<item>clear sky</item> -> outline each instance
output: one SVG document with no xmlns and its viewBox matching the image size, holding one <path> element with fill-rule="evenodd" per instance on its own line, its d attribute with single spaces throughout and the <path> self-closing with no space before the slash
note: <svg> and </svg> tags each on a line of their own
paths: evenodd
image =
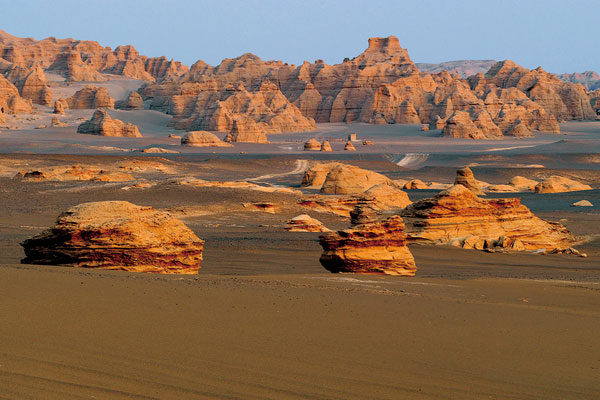
<svg viewBox="0 0 600 400">
<path fill-rule="evenodd" d="M 223 59 L 251 52 L 265 59 L 277 59 L 297 64 L 305 60 L 323 59 L 328 63 L 339 63 L 346 57 L 356 56 L 366 48 L 368 37 L 396 35 L 415 62 L 439 62 L 463 59 L 511 59 L 528 68 L 540 66 L 553 73 L 595 70 L 600 72 L 600 56 L 598 34 L 600 23 L 600 0 L 413 0 L 409 1 L 301 0 L 297 1 L 275 0 L 214 0 L 210 1 L 108 0 L 0 0 L 0 28 L 13 35 L 41 39 L 50 36 L 94 40 L 105 46 L 115 47 L 120 44 L 132 44 L 143 54 L 150 56 L 164 55 L 190 65 L 199 58 L 215 66 Z"/>
</svg>

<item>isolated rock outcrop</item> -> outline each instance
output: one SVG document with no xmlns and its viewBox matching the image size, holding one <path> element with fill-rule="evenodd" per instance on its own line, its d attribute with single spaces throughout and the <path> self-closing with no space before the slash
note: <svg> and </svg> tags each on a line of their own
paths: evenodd
<svg viewBox="0 0 600 400">
<path fill-rule="evenodd" d="M 16 86 L 19 90 L 21 97 L 32 100 L 33 103 L 40 104 L 46 106 L 52 106 L 52 92 L 47 83 L 46 77 L 42 68 L 38 64 L 34 68 L 25 70 L 28 74 L 16 83 Z"/>
<path fill-rule="evenodd" d="M 136 125 L 128 123 L 124 123 L 117 119 L 112 119 L 105 110 L 96 110 L 91 119 L 79 125 L 77 132 L 85 134 L 91 134 L 103 136 L 140 138 L 142 137 Z"/>
<path fill-rule="evenodd" d="M 40 181 L 48 180 L 49 181 L 84 181 L 107 182 L 122 182 L 136 180 L 133 176 L 126 172 L 108 170 L 100 167 L 76 164 L 76 165 L 63 166 L 30 170 L 23 170 L 16 174 L 15 178 L 19 178 L 27 180 Z"/>
<path fill-rule="evenodd" d="M 306 214 L 301 214 L 289 220 L 286 225 L 285 230 L 293 232 L 329 232 L 330 230 L 323 225 L 319 220 L 313 218 Z"/>
<path fill-rule="evenodd" d="M 356 151 L 356 149 L 351 141 L 347 141 L 344 147 L 344 150 L 347 151 Z"/>
<path fill-rule="evenodd" d="M 181 143 L 183 146 L 198 147 L 232 147 L 232 145 L 221 140 L 214 134 L 210 132 L 204 131 L 193 131 L 185 134 L 181 139 Z"/>
<path fill-rule="evenodd" d="M 307 151 L 319 151 L 321 148 L 321 144 L 314 138 L 312 138 L 305 142 L 304 146 L 304 150 Z"/>
<path fill-rule="evenodd" d="M 377 222 L 369 222 L 336 232 L 328 233 L 320 236 L 319 244 L 324 248 L 320 260 L 321 264 L 328 270 L 335 273 L 339 272 L 350 273 L 413 276 L 417 268 L 412 255 L 406 244 L 407 240 L 404 230 L 405 227 L 400 216 L 393 216 L 383 221 Z"/>
<path fill-rule="evenodd" d="M 413 179 L 404 184 L 403 188 L 407 190 L 415 190 L 428 189 L 428 186 L 422 181 L 418 179 Z"/>
<path fill-rule="evenodd" d="M 464 168 L 457 170 L 457 175 L 454 184 L 457 185 L 461 185 L 467 188 L 477 195 L 485 195 L 482 188 L 482 184 L 477 180 L 476 180 L 472 171 L 469 167 L 464 167 Z"/>
<path fill-rule="evenodd" d="M 590 186 L 568 178 L 559 176 L 552 176 L 542 181 L 535 186 L 535 193 L 556 193 L 576 191 L 592 190 L 593 188 Z"/>
<path fill-rule="evenodd" d="M 320 151 L 325 152 L 331 152 L 332 150 L 332 149 L 331 145 L 329 141 L 325 140 L 322 144 L 320 150 Z"/>
<path fill-rule="evenodd" d="M 53 227 L 32 238 L 21 242 L 26 255 L 21 263 L 32 264 L 61 265 L 76 267 L 108 269 L 141 272 L 180 274 L 196 274 L 200 267 L 204 242 L 179 220 L 164 212 L 154 210 L 150 207 L 142 207 L 123 201 L 104 201 L 80 204 L 70 208 L 61 214 Z"/>
<path fill-rule="evenodd" d="M 105 87 L 87 86 L 78 91 L 72 96 L 66 99 L 69 109 L 82 109 L 105 108 L 110 109 L 114 108 L 114 101 L 110 96 L 107 89 Z"/>
<path fill-rule="evenodd" d="M 593 207 L 593 205 L 590 201 L 586 200 L 581 200 L 571 204 L 572 207 Z"/>
<path fill-rule="evenodd" d="M 392 187 L 396 187 L 395 183 L 385 176 L 375 172 L 359 168 L 351 165 L 339 164 L 331 169 L 326 176 L 320 191 L 321 193 L 330 194 L 361 194 L 375 185 L 387 185 Z"/>
<path fill-rule="evenodd" d="M 0 74 L 0 114 L 4 115 L 10 113 L 16 114 L 23 113 L 30 113 L 33 109 L 31 100 L 22 98 L 19 93 L 18 89 L 8 80 Z"/>
<path fill-rule="evenodd" d="M 453 244 L 457 242 L 464 247 L 500 247 L 526 250 L 568 248 L 577 240 L 562 224 L 544 221 L 532 214 L 528 208 L 521 204 L 519 198 L 499 199 L 481 199 L 463 185 L 455 185 L 431 198 L 418 201 L 405 208 L 400 214 L 404 220 L 409 241 L 442 244 Z"/>
<path fill-rule="evenodd" d="M 260 125 L 250 118 L 241 117 L 233 121 L 233 126 L 229 134 L 232 142 L 256 143 L 263 144 L 268 144 L 269 142 L 264 131 Z"/>
<path fill-rule="evenodd" d="M 63 115 L 65 114 L 65 110 L 69 108 L 68 103 L 66 99 L 62 98 L 57 100 L 56 100 L 54 104 L 54 109 L 53 113 L 55 114 L 59 114 Z"/>
</svg>

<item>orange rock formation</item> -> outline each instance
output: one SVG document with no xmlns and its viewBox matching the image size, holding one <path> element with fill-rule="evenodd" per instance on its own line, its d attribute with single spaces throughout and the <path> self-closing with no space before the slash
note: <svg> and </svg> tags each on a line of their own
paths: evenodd
<svg viewBox="0 0 600 400">
<path fill-rule="evenodd" d="M 117 119 L 112 119 L 105 110 L 96 110 L 91 119 L 79 125 L 77 132 L 85 134 L 91 134 L 103 136 L 124 137 L 133 137 L 138 138 L 142 137 L 136 125 L 128 123 L 124 123 Z"/>
<path fill-rule="evenodd" d="M 81 204 L 70 208 L 59 216 L 54 227 L 36 236 L 21 243 L 25 251 L 25 257 L 21 263 L 57 265 L 142 272 L 181 274 L 196 274 L 200 267 L 204 242 L 180 221 L 167 213 L 154 210 L 150 207 L 142 207 L 123 201 L 106 201 Z"/>
</svg>

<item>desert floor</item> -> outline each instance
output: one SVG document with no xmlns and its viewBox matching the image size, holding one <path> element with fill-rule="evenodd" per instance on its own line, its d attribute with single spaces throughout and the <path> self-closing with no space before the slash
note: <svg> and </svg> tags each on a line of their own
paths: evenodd
<svg viewBox="0 0 600 400">
<path fill-rule="evenodd" d="M 587 241 L 576 247 L 589 256 L 484 253 L 442 246 L 410 246 L 419 269 L 414 278 L 330 274 L 319 265 L 318 233 L 295 233 L 283 231 L 285 220 L 307 212 L 334 230 L 349 226 L 348 219 L 301 208 L 298 193 L 180 185 L 182 179 L 244 180 L 299 189 L 303 166 L 316 160 L 340 160 L 386 174 L 393 179 L 416 179 L 452 183 L 456 169 L 470 163 L 477 178 L 492 183 L 504 183 L 517 174 L 535 179 L 555 172 L 600 188 L 599 122 L 570 123 L 563 126 L 564 136 L 539 135 L 532 139 L 489 142 L 449 141 L 429 133 L 423 135 L 416 126 L 386 127 L 327 125 L 312 133 L 270 136 L 271 145 L 237 145 L 231 149 L 188 149 L 165 137 L 170 131 L 162 114 L 144 110 L 145 139 L 114 139 L 75 134 L 72 127 L 0 132 L 0 194 L 0 398 L 81 398 L 392 399 L 407 398 L 458 399 L 596 399 L 600 397 L 600 235 L 600 190 L 554 194 L 513 193 L 489 195 L 495 197 L 518 197 L 540 217 L 561 222 Z M 23 254 L 19 242 L 51 226 L 58 214 L 73 204 L 104 200 L 125 200 L 171 211 L 206 241 L 203 265 L 197 276 L 169 276 L 19 264 Z M 12 178 L 18 171 L 78 164 L 132 172 L 137 182 L 35 182 Z M 354 153 L 306 153 L 298 149 L 309 136 L 333 138 L 334 151 L 351 129 L 375 143 Z M 126 150 L 155 146 L 174 149 L 182 154 L 144 155 Z M 243 205 L 254 202 L 271 202 L 279 208 L 273 215 Z M 434 195 L 434 190 L 407 191 L 412 201 Z M 596 206 L 573 209 L 571 202 L 588 199 Z M 136 115 L 114 111 L 124 121 Z M 133 183 L 150 183 L 148 188 L 129 188 Z"/>
</svg>

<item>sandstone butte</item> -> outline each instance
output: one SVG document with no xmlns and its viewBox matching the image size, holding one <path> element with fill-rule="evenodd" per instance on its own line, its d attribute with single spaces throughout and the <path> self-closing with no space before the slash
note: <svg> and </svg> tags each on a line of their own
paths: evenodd
<svg viewBox="0 0 600 400">
<path fill-rule="evenodd" d="M 331 152 L 332 150 L 332 149 L 331 145 L 329 141 L 325 140 L 322 144 L 320 150 L 320 151 L 325 152 Z"/>
<path fill-rule="evenodd" d="M 552 176 L 539 183 L 535 186 L 535 193 L 556 193 L 576 191 L 592 190 L 593 188 L 587 184 L 583 184 L 574 180 L 567 178 L 559 176 Z"/>
<path fill-rule="evenodd" d="M 100 136 L 123 137 L 141 138 L 142 137 L 136 125 L 128 123 L 124 123 L 117 119 L 112 119 L 105 110 L 96 110 L 91 119 L 80 124 L 77 130 L 78 133 L 100 135 Z"/>
<path fill-rule="evenodd" d="M 406 207 L 400 214 L 404 220 L 409 242 L 421 242 L 439 244 L 450 244 L 479 249 L 501 247 L 515 250 L 566 249 L 576 242 L 576 238 L 561 224 L 542 220 L 531 213 L 529 209 L 520 203 L 519 198 L 499 199 L 482 199 L 462 185 L 455 185 L 431 198 L 418 201 Z"/>
<path fill-rule="evenodd" d="M 204 131 L 193 131 L 185 134 L 181 139 L 181 145 L 185 146 L 196 147 L 232 147 L 232 145 L 221 140 L 214 134 L 210 132 Z"/>
<path fill-rule="evenodd" d="M 150 207 L 142 207 L 123 201 L 104 201 L 76 205 L 61 213 L 54 226 L 40 234 L 21 243 L 25 251 L 25 257 L 21 263 L 55 265 L 63 265 L 73 267 L 95 268 L 141 272 L 177 274 L 196 274 L 200 267 L 204 242 L 200 239 L 181 221 L 164 212 L 154 210 Z"/>
<path fill-rule="evenodd" d="M 595 117 L 588 95 L 581 85 L 563 81 L 541 69 L 528 70 L 508 60 L 496 63 L 484 74 L 480 73 L 465 79 L 445 71 L 432 74 L 419 71 L 395 36 L 384 38 L 371 38 L 367 49 L 358 56 L 335 65 L 327 65 L 322 60 L 297 66 L 277 61 L 264 61 L 252 54 L 224 60 L 217 66 L 211 66 L 200 60 L 185 73 L 173 80 L 146 84 L 140 91 L 142 97 L 150 102 L 150 108 L 171 114 L 182 129 L 188 129 L 190 124 L 201 124 L 193 129 L 213 129 L 205 124 L 221 125 L 220 130 L 231 129 L 231 116 L 240 117 L 238 104 L 250 103 L 249 98 L 267 91 L 281 100 L 282 107 L 276 112 L 297 114 L 296 109 L 309 121 L 324 122 L 362 122 L 378 124 L 408 123 L 429 125 L 434 129 L 444 129 L 444 134 L 454 137 L 481 138 L 501 138 L 505 136 L 529 136 L 534 131 L 559 132 L 558 121 L 591 119 Z M 305 130 L 311 127 L 297 117 L 295 130 Z M 289 123 L 287 129 L 295 129 Z"/>
<path fill-rule="evenodd" d="M 287 221 L 286 225 L 285 230 L 292 232 L 329 232 L 330 230 L 323 225 L 320 221 L 306 214 L 301 214 Z"/>
<path fill-rule="evenodd" d="M 319 244 L 324 248 L 320 260 L 321 264 L 328 270 L 335 273 L 384 274 L 389 275 L 414 276 L 417 268 L 413 257 L 407 246 L 407 238 L 404 232 L 404 225 L 401 217 L 396 215 L 382 221 L 370 222 L 356 226 L 352 228 L 324 234 L 320 236 Z"/>
</svg>

